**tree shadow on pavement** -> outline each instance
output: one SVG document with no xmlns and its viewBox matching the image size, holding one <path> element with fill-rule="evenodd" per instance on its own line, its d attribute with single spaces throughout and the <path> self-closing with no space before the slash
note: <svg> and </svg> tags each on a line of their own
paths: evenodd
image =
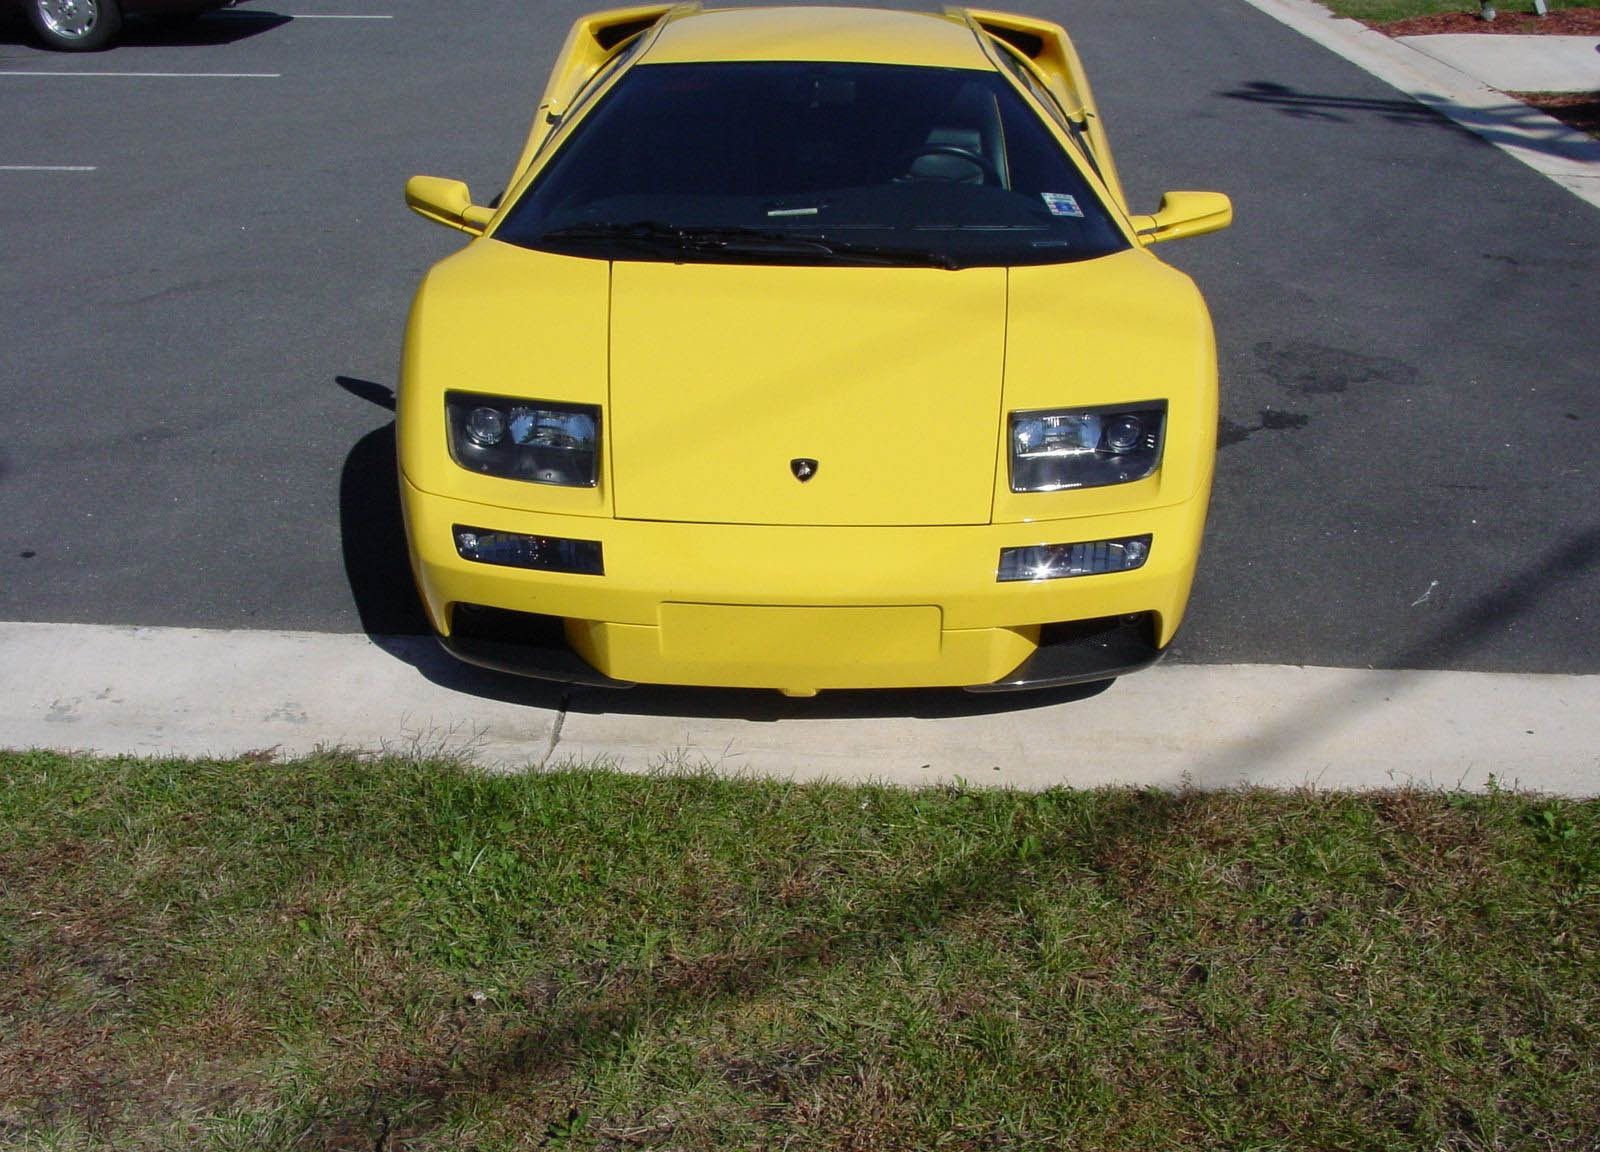
<svg viewBox="0 0 1600 1152">
<path fill-rule="evenodd" d="M 1246 744 L 1222 746 L 1208 753 L 1185 774 L 1185 782 L 1201 787 L 1226 787 L 1251 779 L 1254 766 L 1280 762 L 1339 728 L 1352 715 L 1402 697 L 1413 671 L 1448 667 L 1493 634 L 1512 627 L 1558 585 L 1600 575 L 1600 529 L 1599 525 L 1573 533 L 1528 562 L 1512 580 L 1481 593 L 1443 619 L 1427 636 L 1379 656 L 1369 667 L 1378 671 L 1355 684 L 1344 683 L 1319 701 L 1310 702 L 1253 732 Z"/>
<path fill-rule="evenodd" d="M 1488 109 L 1468 107 L 1439 97 L 1384 99 L 1304 92 L 1282 83 L 1258 81 L 1219 94 L 1228 99 L 1270 106 L 1291 117 L 1348 124 L 1373 116 L 1398 124 L 1425 127 L 1438 127 L 1461 132 L 1487 141 L 1570 160 L 1600 160 L 1600 143 L 1557 121 L 1536 108 L 1507 96 L 1502 104 Z"/>
<path fill-rule="evenodd" d="M 1410 99 L 1378 99 L 1363 97 L 1350 97 L 1300 92 L 1290 86 L 1275 82 L 1257 81 L 1221 94 L 1229 99 L 1272 106 L 1285 114 L 1296 118 L 1324 120 L 1341 123 L 1352 123 L 1357 117 L 1376 116 L 1396 123 L 1448 124 L 1426 106 Z"/>
</svg>

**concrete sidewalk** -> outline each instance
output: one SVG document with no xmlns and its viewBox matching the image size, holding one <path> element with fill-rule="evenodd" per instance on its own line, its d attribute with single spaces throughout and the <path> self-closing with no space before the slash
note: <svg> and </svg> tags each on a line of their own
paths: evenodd
<svg viewBox="0 0 1600 1152">
<path fill-rule="evenodd" d="M 1490 34 L 1391 38 L 1354 20 L 1339 18 L 1312 0 L 1244 0 L 1249 4 L 1471 131 L 1596 207 L 1600 207 L 1600 142 L 1505 94 L 1509 91 L 1562 91 L 1568 83 L 1582 85 L 1577 90 L 1600 89 L 1600 82 L 1590 84 L 1585 50 L 1600 47 L 1600 41 L 1589 37 L 1557 37 Z M 1575 52 L 1542 45 L 1547 40 L 1582 42 Z M 1439 42 L 1475 41 L 1456 48 Z M 1455 63 L 1444 58 L 1455 53 Z"/>
<path fill-rule="evenodd" d="M 0 746 L 93 750 L 105 754 L 227 756 L 268 748 L 287 758 L 329 746 L 407 754 L 461 753 L 487 768 L 512 769 L 595 761 L 635 772 L 676 765 L 804 779 L 883 780 L 913 786 L 952 781 L 1021 788 L 1106 785 L 1227 787 L 1241 784 L 1340 788 L 1508 786 L 1576 795 L 1600 794 L 1600 677 L 1170 663 L 1120 680 L 1104 691 L 976 698 L 958 693 L 826 693 L 814 700 L 788 701 L 774 693 L 639 688 L 628 692 L 573 691 L 479 672 L 454 662 L 429 638 L 0 623 Z"/>
<path fill-rule="evenodd" d="M 1600 92 L 1600 37 L 1544 35 L 1488 34 L 1443 34 L 1397 37 L 1397 42 L 1424 54 L 1502 92 Z"/>
</svg>

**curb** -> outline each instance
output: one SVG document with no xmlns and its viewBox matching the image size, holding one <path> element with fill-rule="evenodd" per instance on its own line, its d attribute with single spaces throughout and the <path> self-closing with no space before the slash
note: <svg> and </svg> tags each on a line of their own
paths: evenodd
<svg viewBox="0 0 1600 1152">
<path fill-rule="evenodd" d="M 1351 19 L 1339 18 L 1311 0 L 1243 0 L 1247 3 L 1475 134 L 1593 206 L 1600 208 L 1600 142 L 1444 63 Z"/>
<path fill-rule="evenodd" d="M 431 638 L 0 622 L 0 746 L 89 750 L 110 755 L 231 757 L 265 748 L 286 759 L 331 746 L 396 754 L 461 756 L 491 770 L 527 770 L 579 761 L 643 773 L 671 765 L 796 779 L 875 780 L 921 787 L 954 781 L 1026 789 L 1128 785 L 1158 788 L 1260 786 L 1338 789 L 1511 787 L 1580 796 L 1600 794 L 1600 676 L 1168 664 L 1118 680 L 1104 691 L 975 698 L 956 693 L 825 693 L 813 700 L 791 701 L 772 693 L 639 688 L 617 695 L 563 689 L 479 672 L 449 659 Z"/>
</svg>

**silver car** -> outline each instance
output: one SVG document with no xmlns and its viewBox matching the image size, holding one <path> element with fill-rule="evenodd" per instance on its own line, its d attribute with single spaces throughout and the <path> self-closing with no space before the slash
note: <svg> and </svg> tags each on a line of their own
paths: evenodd
<svg viewBox="0 0 1600 1152">
<path fill-rule="evenodd" d="M 238 0 L 7 0 L 25 13 L 36 34 L 47 47 L 65 51 L 90 51 L 108 47 L 122 30 L 124 15 L 191 16 L 207 10 L 230 6 Z"/>
</svg>

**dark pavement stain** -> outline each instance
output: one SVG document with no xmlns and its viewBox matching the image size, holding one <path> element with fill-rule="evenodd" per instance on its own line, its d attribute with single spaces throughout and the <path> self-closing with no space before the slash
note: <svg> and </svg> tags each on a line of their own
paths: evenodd
<svg viewBox="0 0 1600 1152">
<path fill-rule="evenodd" d="M 1293 430 L 1305 427 L 1311 418 L 1307 415 L 1263 409 L 1259 413 L 1259 422 L 1253 425 L 1241 424 L 1224 416 L 1219 419 L 1218 436 L 1218 446 L 1219 450 L 1243 441 L 1256 432 L 1265 431 Z"/>
<path fill-rule="evenodd" d="M 1260 412 L 1262 430 L 1282 430 L 1303 428 L 1309 421 L 1309 416 L 1302 414 L 1282 412 L 1265 409 Z"/>
<path fill-rule="evenodd" d="M 1281 388 L 1304 395 L 1342 394 L 1350 389 L 1379 385 L 1389 388 L 1406 388 L 1416 386 L 1420 375 L 1414 367 L 1396 359 L 1366 355 L 1358 352 L 1301 341 L 1282 343 L 1262 342 L 1255 345 L 1254 350 L 1262 372 Z"/>
<path fill-rule="evenodd" d="M 1241 442 L 1249 437 L 1256 428 L 1240 424 L 1224 416 L 1219 419 L 1218 437 L 1217 444 L 1219 450 Z"/>
</svg>

